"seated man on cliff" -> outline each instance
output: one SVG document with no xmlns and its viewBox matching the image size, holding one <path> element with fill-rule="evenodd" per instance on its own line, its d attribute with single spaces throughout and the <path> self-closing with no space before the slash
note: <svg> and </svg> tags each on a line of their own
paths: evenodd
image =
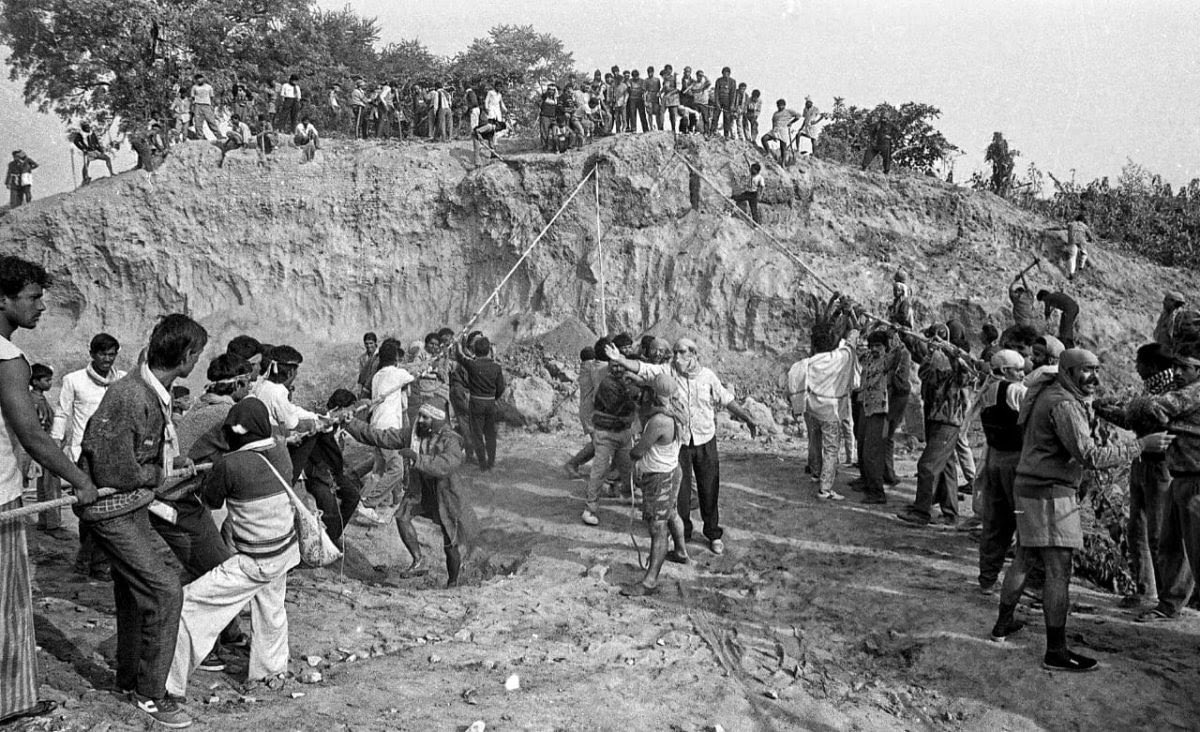
<svg viewBox="0 0 1200 732">
<path fill-rule="evenodd" d="M 383 449 L 396 450 L 409 464 L 408 482 L 396 518 L 397 529 L 404 545 L 412 557 L 412 563 L 404 573 L 407 578 L 429 573 L 413 523 L 414 516 L 428 518 L 441 528 L 448 576 L 447 587 L 456 587 L 460 579 L 462 564 L 468 558 L 479 530 L 478 520 L 466 494 L 460 488 L 457 475 L 464 461 L 462 439 L 449 425 L 444 411 L 426 403 L 420 408 L 416 424 L 398 429 L 375 430 L 362 420 L 352 419 L 345 425 L 345 431 L 361 443 Z"/>
</svg>

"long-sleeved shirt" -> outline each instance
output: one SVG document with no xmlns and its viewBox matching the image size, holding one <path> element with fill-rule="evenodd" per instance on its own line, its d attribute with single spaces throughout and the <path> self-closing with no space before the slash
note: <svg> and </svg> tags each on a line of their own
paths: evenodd
<svg viewBox="0 0 1200 732">
<path fill-rule="evenodd" d="M 414 381 L 413 376 L 406 370 L 394 365 L 382 367 L 374 376 L 371 383 L 371 393 L 377 398 L 388 395 L 372 412 L 370 422 L 372 429 L 397 429 L 404 426 L 404 418 L 408 403 L 408 395 L 405 387 Z"/>
<path fill-rule="evenodd" d="M 1174 346 L 1176 324 L 1183 307 L 1178 307 L 1169 311 L 1165 310 L 1161 313 L 1156 323 L 1153 334 L 1154 340 L 1162 345 L 1173 348 Z"/>
<path fill-rule="evenodd" d="M 99 383 L 89 375 L 86 368 L 67 374 L 63 379 L 59 395 L 58 403 L 50 433 L 53 439 L 62 440 L 69 435 L 70 439 L 66 446 L 68 455 L 73 460 L 78 459 L 81 442 L 88 422 L 97 409 L 110 386 Z M 123 371 L 113 370 L 111 384 L 127 375 Z"/>
<path fill-rule="evenodd" d="M 594 390 L 593 403 L 591 412 L 592 424 L 596 430 L 619 432 L 630 428 L 636 415 L 636 391 L 623 379 L 615 376 L 602 364 L 596 372 L 597 383 Z M 641 368 L 650 368 L 644 363 Z"/>
<path fill-rule="evenodd" d="M 319 416 L 292 403 L 287 387 L 283 384 L 264 379 L 256 384 L 252 392 L 253 396 L 261 400 L 267 407 L 271 423 L 289 431 L 295 430 L 301 420 L 318 420 Z"/>
<path fill-rule="evenodd" d="M 895 399 L 908 395 L 911 391 L 910 375 L 912 359 L 907 349 L 901 344 L 895 344 L 881 357 L 870 356 L 864 359 L 862 367 L 860 400 L 864 416 L 888 414 Z"/>
<path fill-rule="evenodd" d="M 503 396 L 506 386 L 502 367 L 488 356 L 478 356 L 472 359 L 460 359 L 459 361 L 467 375 L 467 384 L 471 397 L 477 399 L 498 399 Z"/>
<path fill-rule="evenodd" d="M 582 363 L 578 380 L 579 396 L 579 418 L 586 432 L 592 428 L 592 416 L 594 408 L 594 399 L 599 380 L 598 367 L 599 361 L 587 361 Z"/>
<path fill-rule="evenodd" d="M 720 76 L 714 83 L 714 96 L 719 106 L 724 107 L 732 107 L 734 98 L 737 88 L 737 82 L 731 77 Z"/>
<path fill-rule="evenodd" d="M 840 421 L 839 403 L 861 384 L 861 369 L 856 355 L 857 331 L 853 331 L 848 339 L 842 339 L 835 350 L 816 354 L 800 361 L 789 371 L 788 390 L 791 395 L 804 395 L 803 412 L 823 421 Z"/>
<path fill-rule="evenodd" d="M 1084 471 L 1116 467 L 1137 457 L 1140 451 L 1137 442 L 1124 438 L 1104 447 L 1096 444 L 1091 435 L 1091 405 L 1056 379 L 1053 383 L 1040 390 L 1031 389 L 1022 405 L 1020 421 L 1024 429 L 1020 461 L 1017 468 L 1014 490 L 1019 495 L 1038 498 L 1067 497 L 1073 495 L 1081 483 Z"/>
<path fill-rule="evenodd" d="M 290 497 L 284 484 L 293 471 L 286 448 L 271 437 L 227 454 L 216 461 L 202 489 L 204 503 L 213 508 L 227 506 L 232 548 L 239 553 L 254 557 L 276 557 L 297 541 Z"/>
<path fill-rule="evenodd" d="M 966 390 L 970 382 L 970 372 L 961 359 L 949 357 L 939 349 L 934 349 L 926 358 L 919 369 L 926 421 L 961 426 L 966 418 L 970 405 Z"/>
<path fill-rule="evenodd" d="M 96 521 L 130 513 L 150 503 L 164 472 L 163 462 L 169 405 L 164 409 L 161 393 L 146 379 L 147 369 L 124 377 L 109 388 L 86 427 L 81 445 L 80 467 L 90 474 L 94 485 L 116 489 L 117 493 L 77 511 L 83 521 Z"/>
<path fill-rule="evenodd" d="M 640 364 L 641 372 L 651 377 L 657 373 L 665 373 L 674 376 L 678 387 L 676 396 L 684 405 L 679 415 L 682 420 L 681 440 L 683 445 L 703 446 L 716 437 L 716 411 L 727 407 L 736 399 L 735 394 L 722 384 L 718 376 L 711 369 L 701 366 L 690 374 L 684 374 L 670 364 Z"/>
<path fill-rule="evenodd" d="M 1178 390 L 1148 398 L 1150 405 L 1166 429 L 1174 435 L 1175 439 L 1166 454 L 1168 469 L 1175 475 L 1184 475 L 1195 476 L 1200 475 L 1200 380 Z M 1172 425 L 1181 428 L 1173 430 Z"/>
</svg>

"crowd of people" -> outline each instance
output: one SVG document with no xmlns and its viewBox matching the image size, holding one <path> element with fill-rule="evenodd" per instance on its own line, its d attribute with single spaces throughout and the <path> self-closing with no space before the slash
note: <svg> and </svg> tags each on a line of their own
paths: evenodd
<svg viewBox="0 0 1200 732">
<path fill-rule="evenodd" d="M 391 524 L 411 557 L 405 577 L 431 572 L 412 521 L 426 517 L 441 529 L 448 586 L 458 585 L 479 533 L 479 523 L 460 476 L 469 462 L 485 473 L 496 466 L 498 403 L 506 390 L 504 370 L 485 334 L 441 328 L 410 344 L 365 333 L 355 384 L 333 392 L 320 410 L 294 403 L 293 386 L 304 359 L 298 349 L 239 335 L 207 363 L 205 392 L 195 401 L 178 383 L 196 368 L 209 343 L 205 329 L 182 313 L 161 318 L 128 374 L 117 367 L 122 344 L 104 332 L 91 339 L 86 367 L 63 376 L 56 407 L 47 402 L 55 371 L 29 359 L 11 342 L 16 329 L 37 327 L 50 277 L 41 266 L 13 257 L 0 257 L 0 404 L 10 439 L 0 441 L 0 511 L 57 498 L 69 484 L 79 522 L 76 572 L 113 583 L 118 630 L 116 685 L 138 709 L 168 728 L 192 724 L 183 701 L 192 672 L 222 670 L 230 654 L 249 654 L 249 684 L 277 685 L 288 667 L 287 576 L 302 561 L 292 509 L 295 492 L 312 497 L 328 540 L 342 545 L 348 523 Z M 1131 463 L 1130 559 L 1138 584 L 1123 604 L 1138 609 L 1141 622 L 1170 621 L 1187 601 L 1200 557 L 1200 531 L 1194 504 L 1200 488 L 1200 320 L 1179 292 L 1166 293 L 1153 340 L 1137 351 L 1137 370 L 1146 386 L 1135 398 L 1098 398 L 1100 361 L 1076 342 L 1077 302 L 1063 291 L 1031 290 L 1023 270 L 1009 285 L 1014 323 L 982 328 L 983 352 L 970 354 L 966 330 L 956 319 L 916 331 L 919 306 L 907 274 L 897 271 L 886 319 L 876 319 L 850 298 L 837 293 L 817 313 L 810 354 L 786 372 L 788 402 L 808 435 L 807 469 L 819 500 L 845 501 L 836 484 L 843 456 L 857 467 L 863 503 L 884 505 L 896 483 L 894 436 L 919 398 L 925 442 L 917 463 L 916 498 L 897 517 L 914 527 L 959 523 L 960 493 L 972 493 L 980 528 L 979 591 L 1000 596 L 991 638 L 1000 643 L 1024 627 L 1015 610 L 1023 591 L 1038 592 L 1045 616 L 1047 669 L 1086 672 L 1097 663 L 1069 649 L 1066 634 L 1072 554 L 1084 545 L 1078 505 L 1087 472 Z M 641 581 L 621 587 L 624 596 L 656 595 L 665 563 L 689 564 L 695 511 L 709 552 L 724 554 L 717 414 L 724 410 L 756 432 L 755 416 L 704 362 L 696 341 L 619 333 L 581 348 L 580 420 L 589 441 L 563 465 L 569 477 L 586 477 L 580 520 L 589 527 L 601 524 L 600 501 L 613 496 L 638 501 L 652 543 Z M 22 521 L 0 521 L 0 651 L 0 721 L 45 714 L 54 702 L 38 701 L 29 564 Z M 75 541 L 56 509 L 38 515 L 37 529 L 56 541 Z M 370 448 L 370 458 L 355 465 L 347 458 L 347 438 Z M 979 468 L 968 435 L 976 419 L 985 439 Z M 1133 437 L 1097 432 L 1097 418 L 1133 431 Z M 255 632 L 252 638 L 239 626 L 238 615 L 248 604 Z M 1041 300 L 1048 325 L 1060 312 L 1053 336 L 1032 311 Z M 218 507 L 229 511 L 222 529 L 212 519 Z"/>
</svg>

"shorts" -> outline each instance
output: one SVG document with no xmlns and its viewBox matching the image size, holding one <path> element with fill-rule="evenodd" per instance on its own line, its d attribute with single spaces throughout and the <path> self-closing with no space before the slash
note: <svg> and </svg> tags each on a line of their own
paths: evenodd
<svg viewBox="0 0 1200 732">
<path fill-rule="evenodd" d="M 1049 547 L 1083 549 L 1083 538 L 1078 499 L 1074 496 L 1051 498 L 1029 498 L 1017 495 L 1013 498 L 1019 545 L 1028 548 L 1044 548 Z"/>
<path fill-rule="evenodd" d="M 682 473 L 677 466 L 673 472 L 638 473 L 635 479 L 635 487 L 642 492 L 642 518 L 646 521 L 668 521 L 675 513 Z"/>
</svg>

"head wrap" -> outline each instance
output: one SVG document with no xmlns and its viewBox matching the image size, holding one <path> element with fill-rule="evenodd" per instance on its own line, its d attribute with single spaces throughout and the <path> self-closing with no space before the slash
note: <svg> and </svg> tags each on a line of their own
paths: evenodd
<svg viewBox="0 0 1200 732">
<path fill-rule="evenodd" d="M 1085 349 L 1077 348 L 1072 348 L 1064 351 L 1060 357 L 1059 362 L 1059 370 L 1060 374 L 1080 366 L 1099 366 L 1100 363 L 1097 357 L 1091 352 Z"/>
<path fill-rule="evenodd" d="M 1060 358 L 1060 363 L 1066 349 L 1065 346 L 1059 339 L 1054 336 L 1048 335 L 1039 336 L 1035 343 L 1039 343 L 1043 345 L 1050 356 Z M 1082 349 L 1072 349 L 1075 350 L 1084 350 Z"/>
<path fill-rule="evenodd" d="M 665 373 L 657 373 L 648 383 L 653 391 L 655 396 L 660 399 L 667 399 L 676 393 L 678 386 L 674 378 Z"/>
<path fill-rule="evenodd" d="M 1019 353 L 1010 349 L 1002 349 L 991 355 L 990 364 L 993 369 L 1014 368 L 1024 368 L 1024 357 Z"/>
<path fill-rule="evenodd" d="M 1181 304 L 1185 304 L 1185 299 L 1183 295 L 1180 291 L 1168 291 L 1165 295 L 1165 299 Z"/>
<path fill-rule="evenodd" d="M 230 446 L 236 449 L 255 441 L 271 438 L 270 418 L 266 405 L 260 400 L 256 398 L 248 398 L 239 402 L 232 407 L 224 420 L 223 427 Z"/>
<path fill-rule="evenodd" d="M 443 421 L 446 419 L 446 415 L 445 411 L 428 403 L 421 405 L 417 414 L 426 416 L 435 421 Z"/>
</svg>

